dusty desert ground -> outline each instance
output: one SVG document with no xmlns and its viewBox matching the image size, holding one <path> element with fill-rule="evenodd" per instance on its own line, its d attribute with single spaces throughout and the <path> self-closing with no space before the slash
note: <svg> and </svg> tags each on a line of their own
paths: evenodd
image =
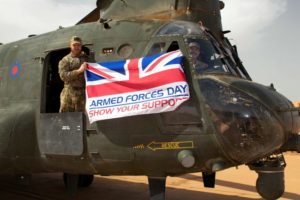
<svg viewBox="0 0 300 200">
<path fill-rule="evenodd" d="M 39 174 L 33 176 L 31 185 L 26 186 L 16 184 L 14 178 L 7 176 L 1 176 L 0 178 L 2 185 L 0 183 L 0 200 L 18 199 L 22 200 L 37 199 L 66 200 L 64 199 L 81 200 L 144 200 L 148 199 L 148 186 L 146 181 L 146 177 L 117 176 L 109 177 L 103 177 L 97 176 L 93 184 L 87 188 L 80 189 L 75 197 L 71 197 L 67 195 L 61 178 L 61 174 Z M 201 173 L 189 174 L 179 177 L 169 177 L 167 180 L 167 200 L 234 200 L 261 199 L 259 195 L 255 192 L 256 173 L 250 170 L 245 166 L 241 166 L 237 169 L 233 168 L 217 173 L 216 187 L 213 189 L 203 188 Z M 285 176 L 286 191 L 281 200 L 300 200 L 300 155 L 290 153 L 285 156 L 287 164 Z"/>
</svg>

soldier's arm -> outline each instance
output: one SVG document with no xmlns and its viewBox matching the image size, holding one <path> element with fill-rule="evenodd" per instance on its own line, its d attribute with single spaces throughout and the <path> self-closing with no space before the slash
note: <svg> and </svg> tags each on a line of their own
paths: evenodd
<svg viewBox="0 0 300 200">
<path fill-rule="evenodd" d="M 69 64 L 67 60 L 66 59 L 62 59 L 59 63 L 59 72 L 60 78 L 64 81 L 68 82 L 76 79 L 77 77 L 81 72 L 80 72 L 77 70 L 75 70 L 69 71 L 69 67 L 68 66 Z"/>
</svg>

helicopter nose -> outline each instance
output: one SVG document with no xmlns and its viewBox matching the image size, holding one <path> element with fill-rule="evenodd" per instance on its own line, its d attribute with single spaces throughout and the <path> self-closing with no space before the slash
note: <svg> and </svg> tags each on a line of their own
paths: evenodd
<svg viewBox="0 0 300 200">
<path fill-rule="evenodd" d="M 272 152 L 276 149 L 280 148 L 286 139 L 286 134 L 282 125 L 276 114 L 268 107 L 258 99 L 253 97 L 250 92 L 246 92 L 223 82 L 207 78 L 199 80 L 201 92 L 205 100 L 205 105 L 209 120 L 211 121 L 215 129 L 216 137 L 226 153 L 232 160 L 238 163 L 247 163 Z"/>
<path fill-rule="evenodd" d="M 288 133 L 290 133 L 288 139 L 284 145 L 282 146 L 280 150 L 283 152 L 286 151 L 295 151 L 299 153 L 300 153 L 300 108 L 286 108 L 288 109 L 283 109 L 280 111 L 280 115 L 284 122 L 285 131 Z"/>
<path fill-rule="evenodd" d="M 292 104 L 290 104 L 291 106 L 285 108 L 281 108 L 278 112 L 279 115 L 281 119 L 283 125 L 286 132 L 288 132 L 296 134 L 300 132 L 300 108 L 298 108 L 292 107 Z"/>
</svg>

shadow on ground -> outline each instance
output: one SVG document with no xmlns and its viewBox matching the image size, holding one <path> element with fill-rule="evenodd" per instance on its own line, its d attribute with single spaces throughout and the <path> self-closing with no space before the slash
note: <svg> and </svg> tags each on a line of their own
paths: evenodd
<svg viewBox="0 0 300 200">
<path fill-rule="evenodd" d="M 62 179 L 60 174 L 37 174 L 32 177 L 31 185 L 19 185 L 12 176 L 0 176 L 0 200 L 13 199 L 24 200 L 31 199 L 27 197 L 13 196 L 12 192 L 6 190 L 7 186 L 19 191 L 30 191 L 42 196 L 46 199 L 59 200 L 109 200 L 145 200 L 149 199 L 148 185 L 144 183 L 135 183 L 127 181 L 110 179 L 100 177 L 96 177 L 93 184 L 89 187 L 79 189 L 75 197 L 71 197 L 67 195 Z M 167 200 L 200 200 L 241 200 L 254 199 L 252 198 L 247 198 L 238 195 L 214 194 L 212 188 L 211 192 L 199 191 L 194 191 L 187 189 L 180 189 L 169 187 L 167 189 Z M 222 186 L 248 191 L 255 192 L 255 187 L 253 186 L 221 180 L 217 180 L 215 184 Z M 181 179 L 192 180 L 199 180 L 199 187 L 202 187 L 202 178 L 193 174 L 190 174 L 180 177 Z M 283 197 L 290 199 L 300 199 L 300 195 L 291 193 L 286 193 Z"/>
</svg>

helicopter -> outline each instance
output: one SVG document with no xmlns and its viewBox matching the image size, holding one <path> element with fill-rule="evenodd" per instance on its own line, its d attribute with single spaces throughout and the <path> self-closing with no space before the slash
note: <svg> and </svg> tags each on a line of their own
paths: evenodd
<svg viewBox="0 0 300 200">
<path fill-rule="evenodd" d="M 237 47 L 231 44 L 222 28 L 220 12 L 226 5 L 220 0 L 154 0 L 150 1 L 142 0 L 98 0 L 95 9 L 74 26 L 39 35 L 32 35 L 28 38 L 7 44 L 0 45 L 0 74 L 5 74 L 0 80 L 0 166 L 2 174 L 9 173 L 25 175 L 46 172 L 62 172 L 67 191 L 74 195 L 78 187 L 86 187 L 93 183 L 93 175 L 144 175 L 148 177 L 150 196 L 151 200 L 165 200 L 166 176 L 174 176 L 201 171 L 205 187 L 215 187 L 216 172 L 244 164 L 259 174 L 255 188 L 264 199 L 278 199 L 284 192 L 284 169 L 286 165 L 283 154 L 286 150 L 300 152 L 300 137 L 298 133 L 300 129 L 299 110 L 293 106 L 292 102 L 278 92 L 272 85 L 266 86 L 253 82 L 238 55 Z M 180 50 L 183 56 L 183 68 L 189 88 L 190 98 L 173 111 L 102 120 L 90 123 L 85 112 L 59 113 L 60 95 L 63 85 L 58 73 L 58 62 L 70 51 L 68 42 L 72 35 L 79 35 L 84 41 L 83 51 L 93 60 L 104 62 L 145 57 L 158 53 L 167 53 Z M 192 43 L 201 46 L 201 58 L 211 69 L 200 73 L 194 68 L 190 47 Z"/>
</svg>

